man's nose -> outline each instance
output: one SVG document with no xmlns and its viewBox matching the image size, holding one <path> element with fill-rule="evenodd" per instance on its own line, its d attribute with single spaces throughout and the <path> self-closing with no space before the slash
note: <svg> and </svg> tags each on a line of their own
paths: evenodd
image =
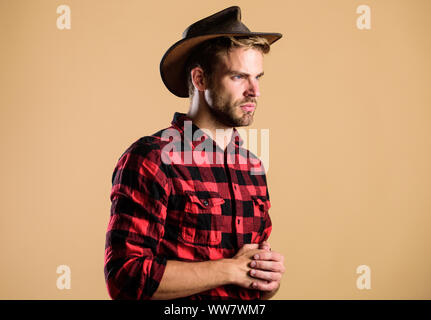
<svg viewBox="0 0 431 320">
<path fill-rule="evenodd" d="M 244 95 L 250 97 L 259 97 L 260 95 L 259 83 L 257 79 L 250 79 L 248 82 L 247 90 L 245 91 Z"/>
</svg>

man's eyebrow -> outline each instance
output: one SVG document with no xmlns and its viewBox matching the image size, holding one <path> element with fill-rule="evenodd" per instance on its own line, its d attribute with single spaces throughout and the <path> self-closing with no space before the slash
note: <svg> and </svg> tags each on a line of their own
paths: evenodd
<svg viewBox="0 0 431 320">
<path fill-rule="evenodd" d="M 249 76 L 249 74 L 247 73 L 235 70 L 228 70 L 228 74 L 233 75 L 235 74 L 236 75 Z M 260 77 L 264 75 L 264 72 L 262 72 L 260 73 L 255 77 Z"/>
</svg>

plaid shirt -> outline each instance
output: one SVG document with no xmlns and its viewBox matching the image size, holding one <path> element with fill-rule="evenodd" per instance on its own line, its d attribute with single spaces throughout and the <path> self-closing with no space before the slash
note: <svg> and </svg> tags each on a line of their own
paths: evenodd
<svg viewBox="0 0 431 320">
<path fill-rule="evenodd" d="M 114 299 L 150 299 L 158 287 L 169 259 L 184 261 L 204 261 L 233 257 L 244 244 L 260 243 L 268 238 L 272 228 L 268 211 L 270 204 L 264 168 L 259 159 L 249 151 L 241 147 L 243 141 L 234 127 L 231 142 L 224 151 L 206 134 L 202 135 L 203 139 L 189 139 L 185 125 L 189 124 L 194 135 L 199 128 L 184 114 L 176 112 L 169 131 L 162 130 L 151 136 L 142 137 L 130 146 L 119 159 L 112 176 L 111 207 L 111 214 L 106 237 L 105 256 L 105 278 L 110 296 Z M 187 299 L 261 299 L 259 291 L 232 285 L 218 287 L 186 298 Z M 169 143 L 176 146 L 184 160 L 168 162 L 163 160 Z M 192 156 L 189 163 L 185 162 L 187 149 L 197 154 L 217 158 L 211 163 L 203 163 Z M 199 149 L 204 144 L 213 147 L 213 152 L 207 151 L 203 153 Z M 169 132 L 178 134 L 174 139 L 167 139 L 163 134 Z"/>
</svg>

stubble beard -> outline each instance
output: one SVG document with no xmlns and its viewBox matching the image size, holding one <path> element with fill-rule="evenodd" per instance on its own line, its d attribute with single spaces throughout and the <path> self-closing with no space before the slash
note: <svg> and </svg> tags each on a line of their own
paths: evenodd
<svg viewBox="0 0 431 320">
<path fill-rule="evenodd" d="M 231 102 L 228 98 L 218 94 L 217 90 L 213 90 L 211 95 L 212 105 L 213 106 L 209 106 L 209 109 L 216 121 L 221 123 L 229 127 L 239 127 L 248 126 L 253 123 L 254 114 L 255 110 L 248 112 L 241 109 L 240 106 L 248 102 L 253 102 L 257 106 L 257 101 L 252 98 L 244 99 L 240 101 L 235 102 Z"/>
</svg>

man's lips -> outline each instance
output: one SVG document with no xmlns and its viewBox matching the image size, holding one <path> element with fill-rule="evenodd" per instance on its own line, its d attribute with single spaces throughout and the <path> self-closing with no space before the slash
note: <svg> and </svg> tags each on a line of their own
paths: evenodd
<svg viewBox="0 0 431 320">
<path fill-rule="evenodd" d="M 249 112 L 250 112 L 254 111 L 255 107 L 255 105 L 253 104 L 243 104 L 245 105 L 241 105 L 241 107 L 244 111 Z"/>
</svg>

